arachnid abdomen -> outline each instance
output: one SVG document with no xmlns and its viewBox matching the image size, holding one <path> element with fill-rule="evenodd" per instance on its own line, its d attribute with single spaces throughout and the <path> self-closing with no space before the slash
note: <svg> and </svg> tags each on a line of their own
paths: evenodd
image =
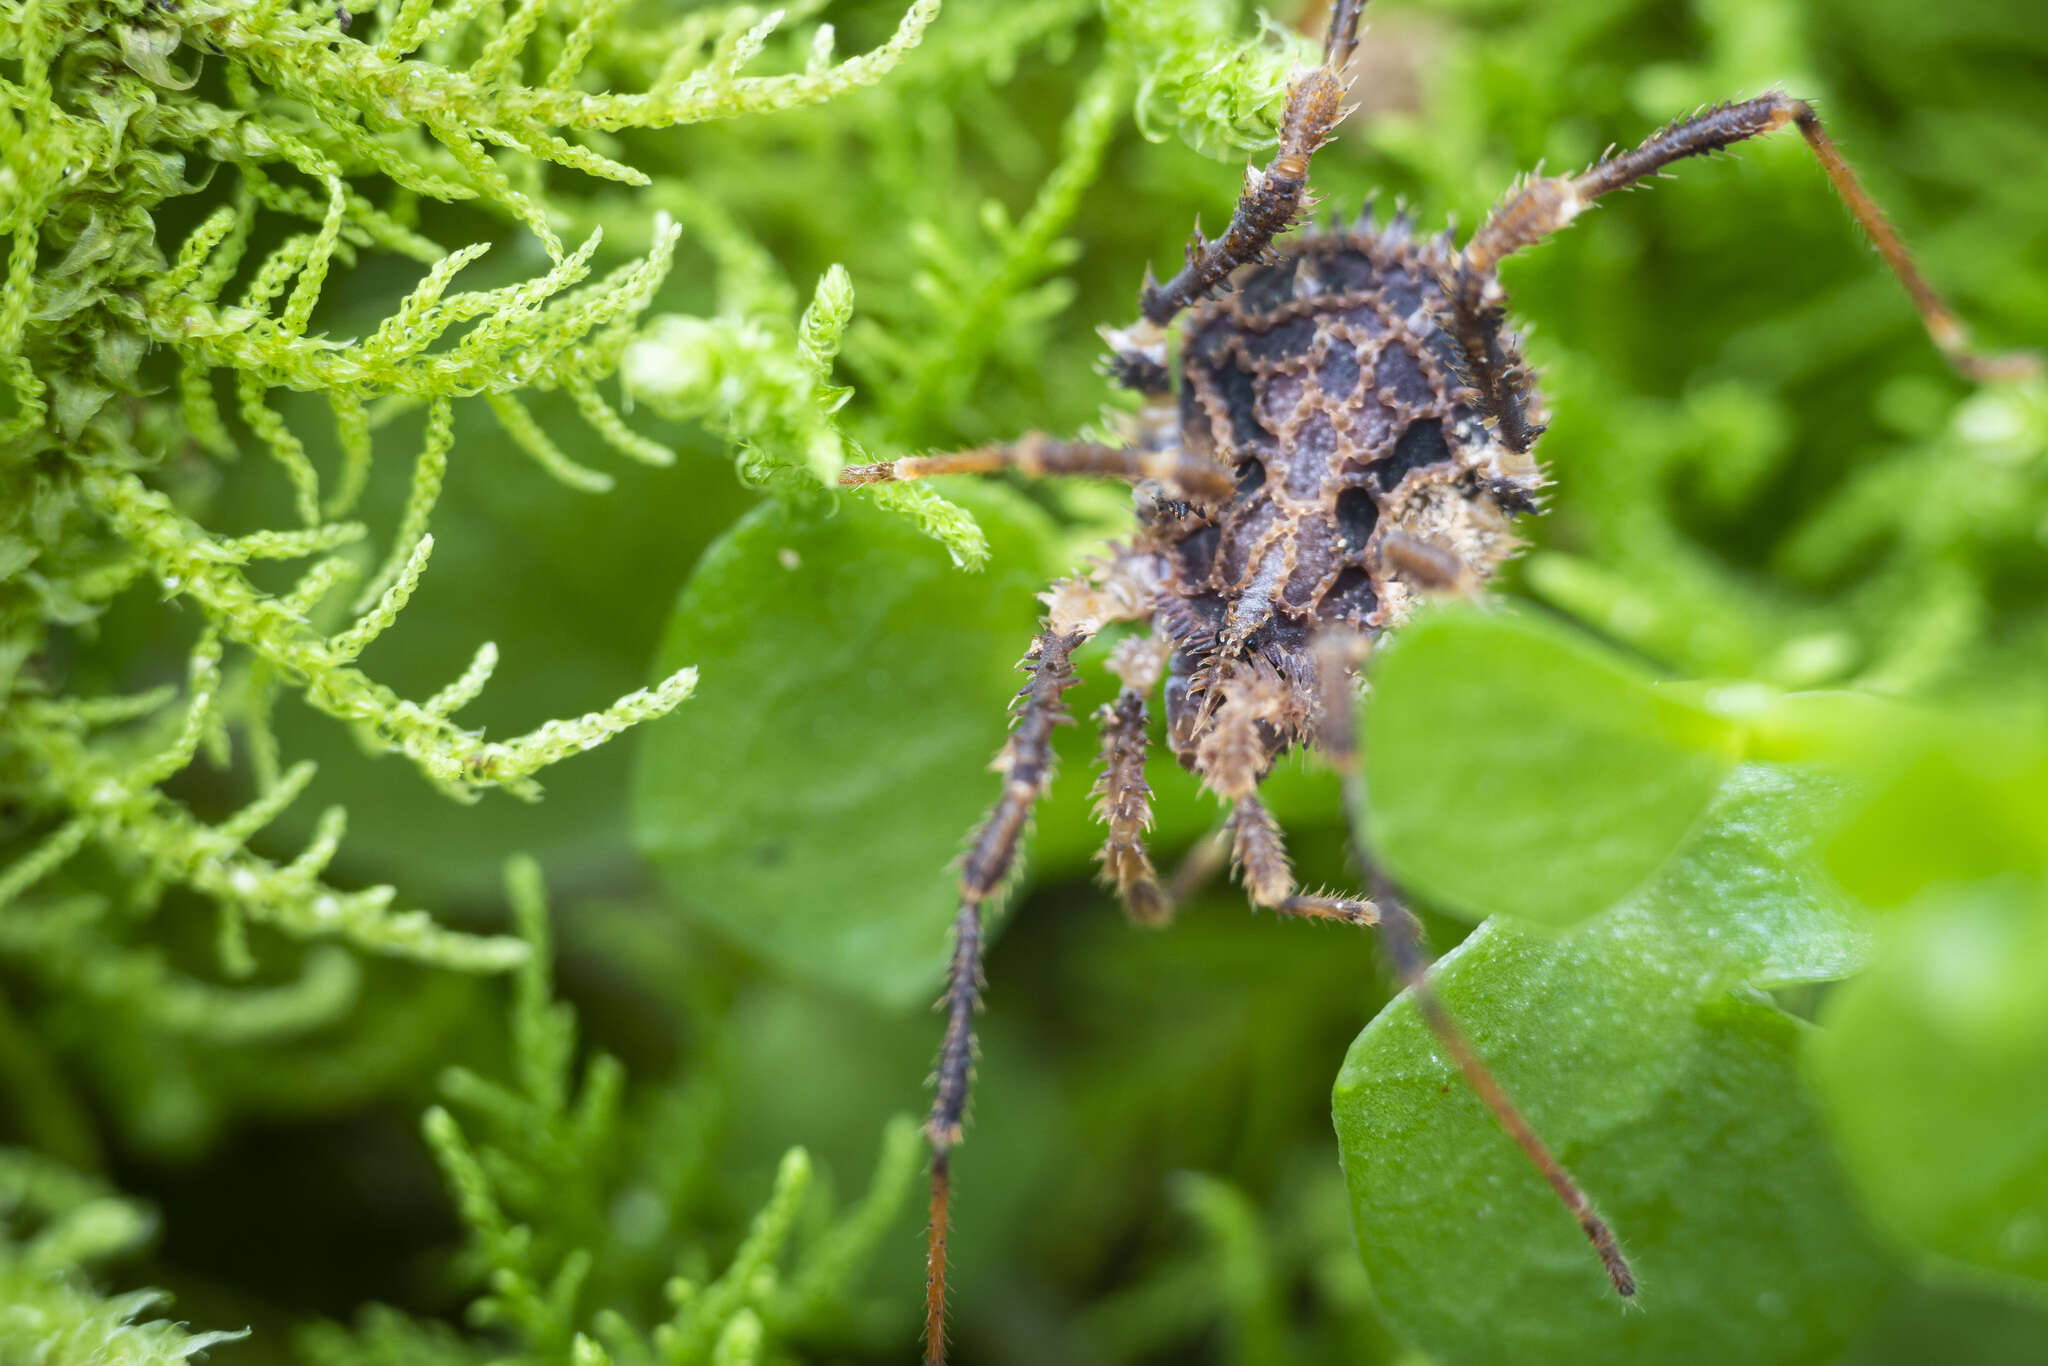
<svg viewBox="0 0 2048 1366">
<path fill-rule="evenodd" d="M 1372 636 L 1405 617 L 1419 590 L 1478 584 L 1515 549 L 1510 516 L 1531 509 L 1544 480 L 1537 462 L 1501 439 L 1499 416 L 1465 380 L 1476 368 L 1452 329 L 1452 308 L 1439 282 L 1455 260 L 1444 242 L 1416 242 L 1398 218 L 1393 225 L 1300 236 L 1276 245 L 1277 260 L 1241 269 L 1230 292 L 1193 309 L 1182 332 L 1178 403 L 1182 446 L 1234 469 L 1238 491 L 1211 517 L 1155 514 L 1147 536 L 1167 554 L 1168 626 L 1178 643 L 1166 692 L 1170 726 L 1184 763 L 1200 716 L 1235 661 L 1263 661 L 1289 682 L 1308 679 L 1307 643 L 1319 630 L 1338 625 Z M 1477 344 L 1497 348 L 1513 381 L 1500 406 L 1514 405 L 1506 429 L 1519 430 L 1533 402 L 1514 344 L 1495 318 Z M 1267 727 L 1271 754 L 1297 739 L 1284 724 Z"/>
</svg>

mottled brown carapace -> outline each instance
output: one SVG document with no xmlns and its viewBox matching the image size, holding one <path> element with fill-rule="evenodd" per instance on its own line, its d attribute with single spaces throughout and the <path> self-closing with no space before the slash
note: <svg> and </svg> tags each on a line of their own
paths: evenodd
<svg viewBox="0 0 2048 1366">
<path fill-rule="evenodd" d="M 1281 747 L 1309 740 L 1317 639 L 1332 631 L 1361 642 L 1401 619 L 1422 592 L 1481 583 L 1516 546 L 1511 518 L 1534 508 L 1544 477 L 1532 457 L 1497 440 L 1490 410 L 1464 379 L 1473 361 L 1442 321 L 1451 311 L 1441 280 L 1455 253 L 1445 240 L 1414 241 L 1404 218 L 1378 228 L 1368 218 L 1355 226 L 1302 236 L 1242 273 L 1236 291 L 1192 309 L 1182 333 L 1176 433 L 1184 450 L 1232 471 L 1232 494 L 1215 507 L 1156 496 L 1144 504 L 1133 554 L 1152 553 L 1160 585 L 1159 624 L 1173 648 L 1164 697 L 1175 752 L 1224 796 L 1245 796 Z M 1266 716 L 1264 756 L 1243 770 L 1205 760 L 1203 742 L 1234 719 L 1226 697 L 1271 678 L 1303 704 L 1297 713 Z M 1531 400 L 1525 382 L 1517 379 L 1513 401 L 1525 413 Z"/>
<path fill-rule="evenodd" d="M 1979 354 L 1829 140 L 1810 105 L 1779 92 L 1706 110 L 1577 175 L 1529 179 L 1513 189 L 1462 248 L 1451 234 L 1418 238 L 1404 215 L 1302 230 L 1310 159 L 1347 112 L 1345 76 L 1364 0 L 1335 0 L 1321 64 L 1295 78 L 1272 161 L 1249 172 L 1225 234 L 1191 242 L 1184 267 L 1165 283 L 1145 282 L 1137 323 L 1107 332 L 1111 379 L 1143 397 L 1118 446 L 1029 435 L 1003 446 L 848 468 L 848 486 L 975 470 L 1124 478 L 1136 490 L 1137 530 L 1086 572 L 1054 584 L 998 768 L 1004 788 L 965 856 L 933 1104 L 926 1130 L 933 1148 L 926 1361 L 943 1363 L 951 1151 L 963 1134 L 980 989 L 982 910 L 1011 872 L 1031 808 L 1052 779 L 1052 731 L 1064 722 L 1076 648 L 1110 623 L 1136 624 L 1108 656 L 1121 693 L 1101 711 L 1097 813 L 1107 832 L 1101 870 L 1139 923 L 1161 924 L 1226 847 L 1251 903 L 1281 914 L 1379 928 L 1401 981 L 1470 1085 L 1580 1225 L 1621 1297 L 1634 1295 L 1634 1276 L 1589 1200 L 1521 1115 L 1431 991 L 1416 924 L 1370 856 L 1352 717 L 1361 666 L 1374 641 L 1430 594 L 1477 591 L 1517 547 L 1514 519 L 1537 509 L 1546 476 L 1531 452 L 1543 419 L 1496 277 L 1499 261 L 1563 228 L 1601 196 L 1637 183 L 1676 161 L 1794 126 L 1918 308 L 1931 339 L 1963 375 L 1984 381 L 2035 372 L 2036 358 Z M 1352 854 L 1371 897 L 1300 892 L 1259 786 L 1280 754 L 1313 747 L 1343 778 Z M 1171 753 L 1226 807 L 1224 841 L 1208 841 L 1164 884 L 1146 851 L 1150 699 L 1162 696 Z"/>
</svg>

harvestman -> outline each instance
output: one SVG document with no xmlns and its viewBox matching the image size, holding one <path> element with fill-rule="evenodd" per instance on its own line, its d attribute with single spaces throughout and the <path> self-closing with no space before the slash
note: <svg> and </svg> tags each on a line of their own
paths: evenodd
<svg viewBox="0 0 2048 1366">
<path fill-rule="evenodd" d="M 1529 178 L 1512 190 L 1460 250 L 1449 235 L 1419 241 L 1404 216 L 1274 240 L 1304 215 L 1310 158 L 1347 114 L 1345 77 L 1365 0 L 1336 0 L 1320 64 L 1292 81 L 1275 157 L 1249 170 L 1225 235 L 1191 240 L 1184 267 L 1163 285 L 1147 276 L 1136 324 L 1106 333 L 1111 380 L 1143 396 L 1121 447 L 1028 435 L 1011 444 L 847 468 L 846 486 L 966 472 L 1109 476 L 1136 486 L 1138 531 L 1089 571 L 1053 585 L 999 769 L 1005 785 L 965 857 L 932 1111 L 926 1363 L 943 1366 L 951 1150 L 962 1138 L 980 993 L 982 910 L 1009 874 L 1031 808 L 1047 787 L 1075 649 L 1110 622 L 1147 622 L 1108 659 L 1123 688 L 1097 715 L 1102 737 L 1097 813 L 1109 832 L 1099 862 L 1135 921 L 1162 924 L 1174 907 L 1148 856 L 1147 697 L 1163 684 L 1167 735 L 1174 756 L 1225 804 L 1233 863 L 1252 904 L 1284 915 L 1379 927 L 1400 980 L 1481 1101 L 1531 1160 L 1584 1231 L 1620 1296 L 1633 1296 L 1636 1281 L 1604 1221 L 1472 1049 L 1428 984 L 1418 926 L 1366 853 L 1364 784 L 1351 719 L 1357 672 L 1369 644 L 1430 592 L 1474 590 L 1517 548 L 1512 519 L 1537 509 L 1546 475 L 1529 452 L 1542 429 L 1539 403 L 1505 311 L 1497 264 L 1566 226 L 1602 195 L 1637 184 L 1672 163 L 1787 127 L 1796 128 L 1915 305 L 1933 342 L 1961 374 L 1980 381 L 2033 373 L 2035 358 L 1973 351 L 1961 321 L 1927 282 L 1804 101 L 1776 92 L 1707 109 L 1574 176 Z M 1314 744 L 1342 777 L 1353 859 L 1371 878 L 1371 900 L 1298 891 L 1277 824 L 1257 792 L 1281 752 Z M 1168 328 L 1180 321 L 1171 363 Z"/>
</svg>

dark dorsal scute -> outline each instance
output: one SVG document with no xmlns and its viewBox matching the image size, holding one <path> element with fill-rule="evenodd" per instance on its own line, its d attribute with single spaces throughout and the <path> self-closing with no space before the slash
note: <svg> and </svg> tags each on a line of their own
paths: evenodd
<svg viewBox="0 0 2048 1366">
<path fill-rule="evenodd" d="M 1467 382 L 1472 363 L 1449 327 L 1449 304 L 1439 283 L 1451 259 L 1444 243 L 1368 227 L 1276 243 L 1277 260 L 1241 269 L 1232 289 L 1190 311 L 1180 342 L 1179 409 L 1183 447 L 1233 470 L 1237 491 L 1213 519 L 1187 531 L 1168 559 L 1175 579 L 1167 592 L 1211 604 L 1200 617 L 1217 621 L 1217 642 L 1186 642 L 1172 669 L 1183 685 L 1169 691 L 1169 711 L 1199 705 L 1203 674 L 1191 673 L 1198 658 L 1212 671 L 1221 652 L 1260 653 L 1277 667 L 1304 667 L 1289 655 L 1329 624 L 1373 635 L 1396 619 L 1415 595 L 1379 550 L 1390 531 L 1451 548 L 1482 579 L 1512 547 L 1512 537 L 1494 532 L 1542 484 L 1533 462 L 1496 445 L 1490 415 Z M 1534 409 L 1535 397 L 1522 386 L 1514 395 L 1524 409 Z M 1517 359 L 1515 340 L 1502 334 L 1502 352 Z"/>
<path fill-rule="evenodd" d="M 1210 569 L 1197 586 L 1228 597 L 1243 591 L 1279 540 L 1299 540 L 1287 576 L 1286 604 L 1328 602 L 1348 619 L 1367 595 L 1377 604 L 1385 593 L 1329 595 L 1347 568 L 1377 579 L 1372 533 L 1387 524 L 1411 478 L 1459 472 L 1473 464 L 1470 442 L 1484 439 L 1489 417 L 1463 379 L 1470 362 L 1447 327 L 1448 304 L 1438 280 L 1449 260 L 1442 242 L 1367 229 L 1303 237 L 1279 244 L 1277 261 L 1241 270 L 1233 290 L 1194 309 L 1183 336 L 1180 407 L 1186 449 L 1213 453 L 1238 474 L 1240 495 L 1223 513 L 1215 532 L 1221 553 L 1182 557 Z M 1517 394 L 1525 410 L 1536 403 L 1526 387 Z M 1362 630 L 1384 623 L 1351 619 Z M 1514 340 L 1503 336 L 1503 348 L 1513 356 Z"/>
</svg>

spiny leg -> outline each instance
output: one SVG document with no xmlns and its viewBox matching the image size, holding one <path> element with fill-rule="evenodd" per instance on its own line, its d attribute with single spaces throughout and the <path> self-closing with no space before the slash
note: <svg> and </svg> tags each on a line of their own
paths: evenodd
<svg viewBox="0 0 2048 1366">
<path fill-rule="evenodd" d="M 1197 232 L 1188 249 L 1185 266 L 1163 286 L 1148 278 L 1140 299 L 1142 323 L 1128 334 L 1135 353 L 1146 354 L 1155 331 L 1209 292 L 1237 267 L 1260 258 L 1275 236 L 1292 226 L 1306 206 L 1307 173 L 1312 154 L 1327 142 L 1333 129 L 1350 111 L 1343 101 L 1348 88 L 1341 75 L 1356 48 L 1359 18 L 1367 0 L 1335 0 L 1321 64 L 1293 80 L 1282 121 L 1277 152 L 1264 170 L 1249 168 L 1230 222 L 1222 238 L 1207 241 Z"/>
<path fill-rule="evenodd" d="M 1466 1038 L 1427 976 L 1429 964 L 1418 920 L 1404 907 L 1398 890 L 1369 854 L 1366 787 L 1356 736 L 1352 674 L 1368 648 L 1364 638 L 1332 631 L 1316 642 L 1320 709 L 1319 743 L 1327 760 L 1340 776 L 1351 858 L 1371 879 L 1372 902 L 1317 896 L 1290 896 L 1272 908 L 1282 914 L 1378 926 L 1400 982 L 1409 991 L 1427 1026 L 1454 1060 L 1475 1095 L 1546 1180 L 1592 1244 L 1618 1294 L 1632 1299 L 1638 1284 L 1607 1223 L 1593 1210 L 1589 1198 L 1537 1133 Z"/>
<path fill-rule="evenodd" d="M 1103 879 L 1114 886 L 1133 922 L 1149 926 L 1165 925 L 1173 912 L 1147 851 L 1145 837 L 1152 823 L 1151 790 L 1143 771 L 1149 748 L 1145 695 L 1126 686 L 1113 703 L 1106 704 L 1096 713 L 1102 739 L 1100 775 L 1091 793 L 1096 799 L 1096 818 L 1109 831 L 1097 857 Z"/>
<path fill-rule="evenodd" d="M 1066 441 L 1031 433 L 1014 442 L 937 455 L 905 457 L 894 460 L 845 467 L 838 482 L 847 487 L 914 480 L 942 474 L 1014 471 L 1033 476 L 1081 475 L 1134 480 L 1152 479 L 1169 484 L 1205 501 L 1226 499 L 1235 487 L 1230 473 L 1210 460 L 1194 457 L 1178 449 L 1149 446 L 1112 447 L 1095 443 Z"/>
<path fill-rule="evenodd" d="M 1226 825 L 1232 837 L 1232 866 L 1253 905 L 1273 908 L 1293 896 L 1295 885 L 1291 865 L 1277 821 L 1257 797 L 1248 795 L 1236 798 Z"/>
<path fill-rule="evenodd" d="M 1125 689 L 1115 703 L 1106 705 L 1097 713 L 1103 736 L 1102 772 L 1093 794 L 1098 798 L 1097 817 L 1110 831 L 1098 856 L 1104 880 L 1113 884 L 1131 921 L 1145 927 L 1162 927 L 1223 868 L 1233 849 L 1229 824 L 1207 833 L 1190 848 L 1163 886 L 1147 852 L 1144 835 L 1150 824 L 1150 787 L 1143 780 L 1142 765 L 1148 744 L 1145 736 L 1146 720 L 1142 696 Z"/>
<path fill-rule="evenodd" d="M 1149 634 L 1128 637 L 1113 652 L 1108 665 L 1123 683 L 1117 699 L 1099 709 L 1096 716 L 1101 737 L 1100 774 L 1091 794 L 1096 798 L 1095 816 L 1108 832 L 1098 857 L 1104 881 L 1113 885 L 1133 922 L 1148 926 L 1162 926 L 1171 919 L 1176 903 L 1160 884 L 1144 840 L 1152 823 L 1151 790 L 1144 771 L 1150 747 L 1146 698 L 1158 685 L 1166 666 L 1168 646 L 1163 636 Z"/>
<path fill-rule="evenodd" d="M 1469 342 L 1495 329 L 1480 327 L 1481 318 L 1500 307 L 1500 289 L 1494 273 L 1499 261 L 1565 227 L 1599 196 L 1634 185 L 1680 159 L 1719 151 L 1743 140 L 1796 125 L 1837 192 L 1911 297 L 1933 342 L 1958 372 L 1974 380 L 2012 379 L 2039 373 L 2041 360 L 2031 353 L 1989 354 L 1972 349 L 1964 323 L 1922 274 L 1905 245 L 1828 136 L 1810 104 L 1775 91 L 1751 100 L 1726 104 L 1672 124 L 1631 151 L 1605 159 L 1576 176 L 1533 179 L 1500 203 L 1464 250 L 1452 291 L 1462 340 Z"/>
<path fill-rule="evenodd" d="M 943 1000 L 947 1022 L 936 1071 L 933 1104 L 924 1130 L 932 1148 L 925 1359 L 929 1366 L 945 1366 L 946 1260 L 950 1194 L 950 1152 L 962 1139 L 974 1053 L 973 1016 L 980 1003 L 982 908 L 1008 877 L 1032 808 L 1051 782 L 1054 759 L 1052 738 L 1055 727 L 1069 721 L 1061 695 L 1077 681 L 1070 656 L 1087 637 L 1083 632 L 1061 633 L 1049 627 L 1038 636 L 1022 664 L 1031 674 L 1009 738 L 995 765 L 1006 775 L 1000 797 L 977 831 L 963 865 L 947 988 Z"/>
<path fill-rule="evenodd" d="M 1164 924 L 1181 908 L 1193 900 L 1230 861 L 1231 839 L 1227 825 L 1221 825 L 1203 835 L 1184 855 L 1160 888 L 1164 901 Z M 1137 912 L 1126 901 L 1126 909 L 1138 920 Z"/>
<path fill-rule="evenodd" d="M 1370 902 L 1318 893 L 1297 893 L 1280 826 L 1269 810 L 1255 797 L 1243 797 L 1234 802 L 1227 826 L 1234 836 L 1232 862 L 1252 904 L 1283 914 L 1305 918 L 1334 919 L 1363 928 L 1380 925 L 1378 909 Z"/>
<path fill-rule="evenodd" d="M 961 874 L 961 898 L 945 1003 L 948 1017 L 927 1133 L 933 1149 L 931 1211 L 928 1231 L 927 1363 L 943 1366 L 946 1253 L 950 1198 L 950 1149 L 960 1141 L 973 1057 L 972 1016 L 979 1003 L 981 907 L 1009 874 L 1031 808 L 1050 784 L 1054 757 L 1051 742 L 1053 729 L 1069 721 L 1061 695 L 1076 683 L 1072 652 L 1108 623 L 1141 619 L 1152 613 L 1159 567 L 1150 551 L 1124 547 L 1088 571 L 1061 579 L 1040 597 L 1047 609 L 1042 629 L 1021 666 L 1031 673 L 1008 741 L 995 764 L 1006 776 L 1003 794 L 976 833 Z M 1150 634 L 1129 637 L 1111 655 L 1110 668 L 1141 695 L 1155 687 L 1166 666 L 1166 644 Z M 1140 701 L 1138 764 L 1142 783 L 1144 725 Z"/>
</svg>

